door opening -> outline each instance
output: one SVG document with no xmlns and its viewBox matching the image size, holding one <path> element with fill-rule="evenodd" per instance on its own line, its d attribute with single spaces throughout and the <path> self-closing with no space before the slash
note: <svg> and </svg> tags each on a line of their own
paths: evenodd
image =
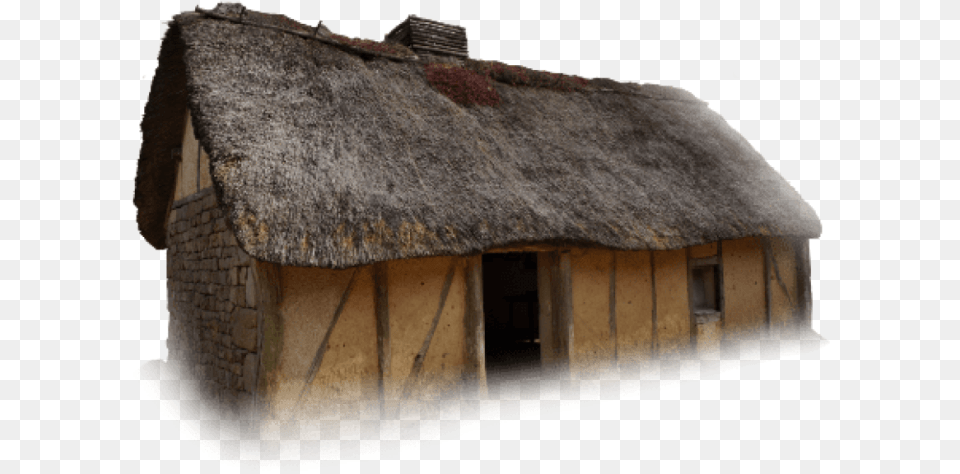
<svg viewBox="0 0 960 474">
<path fill-rule="evenodd" d="M 515 253 L 483 254 L 482 261 L 486 368 L 488 373 L 526 367 L 538 367 L 540 363 L 539 312 L 537 269 L 537 253 Z"/>
</svg>

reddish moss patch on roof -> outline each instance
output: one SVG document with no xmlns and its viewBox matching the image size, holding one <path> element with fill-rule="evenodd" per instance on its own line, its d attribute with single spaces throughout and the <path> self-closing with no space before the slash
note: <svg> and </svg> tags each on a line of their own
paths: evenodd
<svg viewBox="0 0 960 474">
<path fill-rule="evenodd" d="M 425 66 L 426 77 L 429 83 L 440 92 L 458 104 L 467 106 L 476 104 L 490 106 L 499 105 L 501 98 L 493 87 L 493 83 L 488 76 L 479 74 L 471 70 L 464 68 L 442 63 L 430 63 Z"/>
<path fill-rule="evenodd" d="M 340 43 L 375 53 L 384 53 L 402 57 L 410 56 L 411 52 L 406 47 L 391 43 L 379 42 L 367 39 L 352 38 L 337 34 L 330 35 Z"/>
<path fill-rule="evenodd" d="M 314 29 L 308 26 L 290 18 L 282 14 L 276 14 L 260 13 L 263 15 L 273 20 L 273 23 L 278 27 L 290 29 L 307 33 L 313 33 Z"/>
<path fill-rule="evenodd" d="M 499 82 L 516 86 L 523 86 L 552 89 L 566 92 L 583 90 L 590 82 L 581 77 L 530 69 L 522 66 L 510 65 L 495 61 L 487 61 L 468 59 L 464 61 L 465 67 Z"/>
<path fill-rule="evenodd" d="M 581 91 L 587 88 L 590 82 L 580 77 L 535 70 L 519 66 L 509 65 L 494 61 L 485 61 L 466 59 L 463 67 L 440 63 L 430 63 L 425 66 L 428 80 L 432 86 L 455 102 L 461 105 L 481 105 L 494 106 L 500 104 L 500 97 L 492 85 L 494 81 L 515 86 L 523 86 L 550 89 L 564 92 Z"/>
</svg>

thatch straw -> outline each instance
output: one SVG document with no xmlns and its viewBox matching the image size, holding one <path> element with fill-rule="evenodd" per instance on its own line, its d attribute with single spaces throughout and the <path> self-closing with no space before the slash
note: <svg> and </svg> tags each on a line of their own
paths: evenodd
<svg viewBox="0 0 960 474">
<path fill-rule="evenodd" d="M 387 260 L 436 255 L 467 255 L 510 244 L 542 242 L 633 250 L 679 248 L 718 240 L 757 235 L 820 236 L 821 225 L 813 210 L 724 119 L 683 90 L 654 85 L 635 86 L 594 80 L 588 90 L 569 92 L 494 83 L 502 102 L 496 107 L 460 107 L 431 87 L 420 63 L 357 56 L 331 45 L 278 31 L 186 13 L 176 16 L 165 37 L 143 124 L 143 138 L 135 198 L 141 232 L 155 248 L 165 248 L 164 215 L 176 175 L 169 159 L 170 150 L 179 144 L 185 106 L 191 110 L 198 139 L 209 154 L 214 188 L 242 247 L 254 258 L 289 265 L 341 268 Z"/>
</svg>

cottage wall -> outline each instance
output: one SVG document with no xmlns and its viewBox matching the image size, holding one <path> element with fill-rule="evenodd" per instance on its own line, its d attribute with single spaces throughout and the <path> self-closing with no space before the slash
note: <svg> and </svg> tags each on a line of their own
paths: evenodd
<svg viewBox="0 0 960 474">
<path fill-rule="evenodd" d="M 609 320 L 610 312 L 610 275 L 613 252 L 608 250 L 586 249 L 573 249 L 571 255 L 573 302 L 574 336 L 573 346 L 574 368 L 581 371 L 597 368 L 605 363 L 608 367 L 614 353 L 614 341 L 611 337 Z"/>
<path fill-rule="evenodd" d="M 655 274 L 656 300 L 656 327 L 658 354 L 662 357 L 676 357 L 689 348 L 690 338 L 690 316 L 687 279 L 687 257 L 684 249 L 664 251 L 653 251 Z"/>
<path fill-rule="evenodd" d="M 258 362 L 257 351 L 257 323 L 255 286 L 249 270 L 250 258 L 238 245 L 217 202 L 210 180 L 208 159 L 195 138 L 188 110 L 175 194 L 168 219 L 167 232 L 167 279 L 170 316 L 168 346 L 168 359 L 179 362 L 188 375 L 201 381 L 206 394 L 226 400 L 249 402 L 255 389 Z"/>
<path fill-rule="evenodd" d="M 168 346 L 170 360 L 180 362 L 188 376 L 192 375 L 202 382 L 207 395 L 217 395 L 226 400 L 248 401 L 254 390 L 257 373 L 257 323 L 255 289 L 248 270 L 250 258 L 237 244 L 216 201 L 212 187 L 173 203 L 167 228 L 167 279 L 170 316 Z"/>
<path fill-rule="evenodd" d="M 764 277 L 764 262 L 763 247 L 759 238 L 751 237 L 723 242 L 722 248 L 723 276 L 723 287 L 725 306 L 724 339 L 733 339 L 748 336 L 764 329 L 766 324 L 766 307 Z"/>
<path fill-rule="evenodd" d="M 409 383 L 408 394 L 421 399 L 434 399 L 459 380 L 464 365 L 465 276 L 464 259 L 449 257 L 435 257 L 387 262 L 391 360 L 387 388 L 387 397 L 393 397 L 401 393 Z M 442 290 L 450 267 L 454 267 L 454 273 L 437 327 L 431 339 L 418 383 L 411 381 L 410 375 L 416 356 L 423 347 L 440 304 Z"/>
<path fill-rule="evenodd" d="M 375 399 L 377 395 L 376 379 L 378 363 L 374 306 L 374 290 L 372 268 L 368 266 L 344 270 L 283 266 L 280 270 L 281 294 L 279 309 L 283 331 L 278 365 L 269 379 L 277 381 L 264 395 L 272 399 L 271 405 L 278 414 L 291 413 L 303 391 L 303 399 L 297 408 L 321 417 L 335 410 L 357 407 L 356 402 L 365 399 Z M 321 363 L 314 374 L 310 371 L 319 351 Z M 342 301 L 344 305 L 338 316 L 337 310 Z M 320 348 L 326 338 L 327 346 Z M 350 293 L 345 294 L 349 285 Z"/>
<path fill-rule="evenodd" d="M 592 249 L 571 249 L 573 315 L 574 319 L 573 360 L 575 370 L 582 371 L 609 366 L 614 357 L 622 361 L 639 361 L 653 356 L 676 357 L 691 348 L 691 323 L 687 277 L 688 259 L 720 257 L 725 305 L 725 321 L 713 318 L 695 325 L 694 336 L 697 351 L 702 354 L 716 353 L 724 340 L 765 333 L 767 307 L 764 280 L 764 240 L 756 237 L 723 242 L 721 256 L 717 242 L 678 250 L 629 252 Z M 800 318 L 795 242 L 786 238 L 767 238 L 771 256 L 769 270 L 771 331 L 774 335 Z M 610 323 L 610 284 L 611 272 L 615 280 L 614 294 L 616 321 L 614 329 Z M 655 270 L 656 297 L 654 302 L 651 262 Z M 550 329 L 541 328 L 542 336 Z M 610 334 L 616 332 L 615 343 Z"/>
<path fill-rule="evenodd" d="M 343 270 L 285 266 L 280 268 L 281 298 L 279 309 L 283 327 L 279 363 L 269 377 L 276 382 L 262 395 L 271 399 L 272 415 L 284 418 L 293 413 L 321 416 L 369 407 L 367 402 L 378 398 L 378 356 L 374 272 L 373 265 Z M 465 259 L 436 257 L 386 262 L 387 302 L 389 365 L 384 376 L 385 398 L 394 399 L 404 396 L 421 399 L 435 398 L 456 385 L 460 378 L 465 358 Z M 451 265 L 454 272 L 438 323 L 432 337 L 418 378 L 409 377 L 416 359 L 428 336 L 439 305 L 444 284 Z M 318 352 L 322 352 L 321 363 L 311 381 L 311 368 Z M 355 278 L 350 293 L 343 299 L 351 278 Z M 328 337 L 328 345 L 321 351 L 322 342 Z M 343 300 L 343 310 L 336 316 Z"/>
<path fill-rule="evenodd" d="M 797 306 L 798 302 L 797 279 L 797 271 L 795 255 L 795 250 L 790 240 L 782 238 L 769 238 L 769 245 L 772 255 L 772 262 L 775 263 L 774 268 L 769 269 L 769 284 L 771 288 L 771 331 L 776 334 L 798 319 Z"/>
<path fill-rule="evenodd" d="M 616 251 L 616 298 L 618 357 L 627 362 L 648 359 L 652 356 L 653 322 L 652 316 L 653 304 L 650 258 L 652 253 L 648 251 L 632 252 Z"/>
</svg>

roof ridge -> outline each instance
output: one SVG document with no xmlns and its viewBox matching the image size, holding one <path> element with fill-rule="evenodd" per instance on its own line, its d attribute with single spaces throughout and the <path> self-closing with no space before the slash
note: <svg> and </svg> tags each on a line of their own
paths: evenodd
<svg viewBox="0 0 960 474">
<path fill-rule="evenodd" d="M 412 62 L 420 59 L 414 52 L 414 56 L 409 58 L 360 48 L 345 44 L 338 41 L 327 38 L 317 35 L 319 28 L 315 28 L 313 34 L 309 34 L 302 32 L 280 27 L 251 22 L 242 18 L 242 12 L 239 18 L 233 18 L 229 16 L 214 12 L 213 10 L 205 10 L 197 6 L 195 11 L 209 17 L 249 26 L 264 28 L 295 35 L 307 39 L 311 39 L 357 54 L 363 54 L 372 55 L 403 62 Z M 244 13 L 248 10 L 244 7 Z"/>
<path fill-rule="evenodd" d="M 210 10 L 206 10 L 196 6 L 195 11 L 208 17 L 228 21 L 239 24 L 269 29 L 298 36 L 307 39 L 312 39 L 341 49 L 356 54 L 371 55 L 402 62 L 416 62 L 424 60 L 414 52 L 412 57 L 404 57 L 356 47 L 318 35 L 319 27 L 314 28 L 314 33 L 310 34 L 290 29 L 253 22 L 243 18 L 243 14 L 250 10 L 244 6 L 240 5 L 243 9 L 240 15 L 236 18 Z M 638 91 L 631 91 L 617 90 L 595 86 L 585 92 L 611 92 L 631 95 L 653 100 L 685 102 L 692 103 L 706 103 L 695 96 L 693 100 L 674 97 L 660 97 Z M 615 81 L 623 85 L 635 84 L 631 87 L 641 87 L 645 85 L 650 85 L 662 87 L 673 87 L 649 83 L 645 84 L 633 83 L 624 83 Z M 419 20 L 430 20 L 412 14 L 407 17 Z M 251 10 L 260 13 L 257 10 Z"/>
</svg>

